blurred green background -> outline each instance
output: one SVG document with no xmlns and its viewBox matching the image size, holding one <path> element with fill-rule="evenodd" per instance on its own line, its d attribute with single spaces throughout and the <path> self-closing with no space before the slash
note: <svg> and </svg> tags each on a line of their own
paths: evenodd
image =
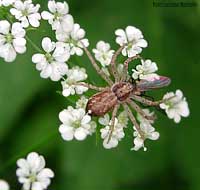
<svg viewBox="0 0 200 190">
<path fill-rule="evenodd" d="M 20 189 L 15 173 L 16 167 L 16 160 L 21 157 L 25 157 L 28 152 L 35 151 L 45 156 L 47 162 L 47 166 L 53 169 L 56 175 L 49 190 L 153 190 L 200 190 L 200 162 L 199 140 L 200 128 L 198 123 L 199 113 L 199 83 L 200 55 L 199 51 L 200 45 L 200 6 L 187 8 L 171 8 L 153 7 L 153 0 L 68 0 L 70 7 L 70 12 L 78 23 L 87 31 L 87 37 L 90 41 L 90 49 L 94 48 L 97 41 L 104 40 L 112 44 L 112 48 L 116 49 L 114 30 L 118 28 L 124 28 L 128 25 L 133 25 L 141 29 L 145 37 L 149 43 L 149 47 L 143 51 L 142 56 L 153 60 L 158 64 L 160 74 L 171 77 L 172 83 L 169 88 L 152 92 L 156 98 L 161 98 L 165 92 L 178 89 L 182 89 L 189 103 L 191 114 L 189 118 L 183 120 L 177 125 L 158 112 L 159 118 L 155 125 L 161 136 L 158 142 L 147 142 L 148 151 L 131 152 L 132 142 L 131 132 L 115 150 L 105 150 L 100 139 L 96 146 L 96 139 L 94 135 L 83 142 L 66 142 L 62 140 L 58 130 L 59 124 L 58 113 L 69 105 L 72 99 L 66 99 L 55 92 L 62 89 L 60 84 L 40 78 L 35 66 L 31 61 L 31 56 L 36 52 L 29 44 L 27 54 L 18 56 L 16 61 L 9 64 L 0 59 L 0 178 L 6 179 L 11 185 L 12 189 Z M 43 22 L 39 30 L 29 32 L 28 36 L 39 46 L 43 37 L 47 36 L 56 39 L 47 22 Z M 103 85 L 103 81 L 97 77 L 86 56 L 79 58 L 72 59 L 73 63 L 86 67 L 91 80 L 94 84 Z M 47 6 L 47 0 L 38 1 L 41 5 L 43 11 Z"/>
</svg>

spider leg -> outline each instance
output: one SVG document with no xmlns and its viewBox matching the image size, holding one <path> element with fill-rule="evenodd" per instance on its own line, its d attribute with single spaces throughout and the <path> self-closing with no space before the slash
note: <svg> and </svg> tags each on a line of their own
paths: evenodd
<svg viewBox="0 0 200 190">
<path fill-rule="evenodd" d="M 135 116 L 133 115 L 131 110 L 127 104 L 128 103 L 123 103 L 124 110 L 126 111 L 129 117 L 129 118 L 135 127 L 137 131 L 142 139 L 145 139 L 144 134 L 136 120 Z"/>
<path fill-rule="evenodd" d="M 124 63 L 123 75 L 122 76 L 121 81 L 127 80 L 126 79 L 126 78 L 128 70 L 129 63 L 136 59 L 140 58 L 142 58 L 138 55 L 131 57 L 127 59 Z"/>
<path fill-rule="evenodd" d="M 146 99 L 143 97 L 138 97 L 140 98 L 136 97 L 137 98 L 131 98 L 141 103 L 141 107 L 143 104 L 148 105 L 144 107 L 149 107 L 154 106 L 156 110 L 157 110 L 166 116 L 167 115 L 165 111 L 162 109 L 161 109 L 159 105 L 161 104 L 159 103 L 162 103 L 166 101 L 167 100 L 161 101 L 163 100 L 159 101 L 152 101 L 148 99 Z"/>
<path fill-rule="evenodd" d="M 100 69 L 100 68 L 96 62 L 92 55 L 89 51 L 84 45 L 82 42 L 82 44 L 83 48 L 86 54 L 91 62 L 93 66 L 96 70 L 99 75 L 111 86 L 113 85 L 113 81 L 108 77 L 110 76 L 108 76 L 103 72 L 104 71 Z"/>
<path fill-rule="evenodd" d="M 83 86 L 93 90 L 99 91 L 103 91 L 108 88 L 104 87 L 98 87 L 94 85 L 88 83 L 82 82 L 76 84 L 82 86 Z"/>
<path fill-rule="evenodd" d="M 145 92 L 141 92 L 141 95 L 140 96 L 149 100 L 154 101 L 156 100 L 154 98 L 150 96 L 145 94 Z M 147 108 L 151 107 L 151 106 L 143 104 L 140 102 L 139 101 L 139 106 L 143 108 Z M 133 98 L 130 99 L 135 100 Z M 156 109 L 158 108 L 156 107 L 155 107 Z"/>
<path fill-rule="evenodd" d="M 144 118 L 148 120 L 152 120 L 152 121 L 156 119 L 156 117 L 154 116 L 150 116 L 145 113 L 135 102 L 130 99 L 129 100 L 128 98 L 127 103 L 129 103 L 131 107 L 135 110 Z"/>
<path fill-rule="evenodd" d="M 117 70 L 116 63 L 117 58 L 120 54 L 124 48 L 125 46 L 126 45 L 122 46 L 115 52 L 115 53 L 112 58 L 111 63 L 111 71 L 114 77 L 116 83 L 117 82 L 119 81 L 119 74 Z"/>
<path fill-rule="evenodd" d="M 158 105 L 164 102 L 163 100 L 157 101 L 152 101 L 140 96 L 134 95 L 133 94 L 132 98 L 137 101 L 143 104 L 150 106 L 160 106 Z"/>
<path fill-rule="evenodd" d="M 145 94 L 145 92 L 143 92 L 142 91 L 141 96 L 152 101 L 156 100 L 153 98 L 155 97 L 150 96 Z"/>
<path fill-rule="evenodd" d="M 111 141 L 112 134 L 114 130 L 115 119 L 119 108 L 120 107 L 118 103 L 114 108 L 112 114 L 111 123 L 110 127 L 110 131 L 107 143 L 109 143 L 110 139 Z"/>
</svg>

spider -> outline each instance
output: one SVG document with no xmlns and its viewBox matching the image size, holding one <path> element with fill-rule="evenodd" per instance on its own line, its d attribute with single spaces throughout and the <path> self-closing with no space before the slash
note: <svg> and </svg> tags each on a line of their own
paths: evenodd
<svg viewBox="0 0 200 190">
<path fill-rule="evenodd" d="M 115 53 L 112 57 L 109 70 L 110 69 L 114 79 L 113 81 L 112 78 L 105 74 L 103 70 L 101 70 L 89 50 L 83 45 L 83 48 L 90 61 L 97 72 L 109 85 L 105 87 L 98 87 L 88 83 L 81 82 L 79 85 L 82 85 L 94 90 L 98 91 L 98 93 L 89 98 L 86 108 L 86 111 L 92 116 L 102 116 L 109 112 L 112 112 L 110 131 L 108 142 L 110 141 L 114 128 L 115 118 L 117 115 L 120 106 L 122 106 L 130 120 L 135 127 L 142 139 L 145 139 L 144 133 L 140 128 L 140 126 L 132 112 L 132 108 L 143 117 L 148 120 L 154 120 L 157 118 L 154 116 L 149 116 L 140 108 L 136 102 L 149 106 L 153 106 L 155 107 L 167 100 L 153 101 L 143 97 L 142 93 L 149 90 L 161 88 L 169 85 L 171 81 L 169 77 L 160 76 L 159 79 L 155 79 L 151 81 L 143 80 L 134 80 L 132 83 L 129 79 L 128 70 L 129 63 L 137 59 L 143 59 L 138 55 L 134 56 L 127 59 L 123 64 L 123 72 L 121 77 L 120 74 L 117 70 L 116 63 L 117 65 L 117 59 L 120 54 L 125 46 L 121 46 Z"/>
</svg>

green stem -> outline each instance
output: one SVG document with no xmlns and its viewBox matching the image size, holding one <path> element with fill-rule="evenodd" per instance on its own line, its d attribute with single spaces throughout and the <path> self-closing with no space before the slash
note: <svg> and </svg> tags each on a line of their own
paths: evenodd
<svg viewBox="0 0 200 190">
<path fill-rule="evenodd" d="M 43 52 L 31 39 L 27 36 L 26 35 L 26 40 L 30 43 L 35 50 L 41 53 L 43 53 Z"/>
</svg>

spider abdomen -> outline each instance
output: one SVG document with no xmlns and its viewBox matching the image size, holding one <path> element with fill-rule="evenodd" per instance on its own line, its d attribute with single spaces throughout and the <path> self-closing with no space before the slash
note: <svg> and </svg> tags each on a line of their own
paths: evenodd
<svg viewBox="0 0 200 190">
<path fill-rule="evenodd" d="M 112 88 L 96 94 L 90 98 L 87 104 L 86 110 L 88 111 L 90 115 L 97 116 L 102 116 L 106 114 L 108 112 L 112 110 L 117 103 L 125 101 L 129 96 L 134 89 L 134 88 L 133 84 L 125 82 L 120 82 L 115 84 L 111 87 Z"/>
<path fill-rule="evenodd" d="M 113 109 L 113 108 L 117 103 L 117 98 L 115 94 L 110 90 L 106 90 L 102 92 L 96 94 L 90 98 L 87 104 L 86 110 L 88 111 L 90 115 L 97 116 L 102 116 L 106 113 Z"/>
</svg>

